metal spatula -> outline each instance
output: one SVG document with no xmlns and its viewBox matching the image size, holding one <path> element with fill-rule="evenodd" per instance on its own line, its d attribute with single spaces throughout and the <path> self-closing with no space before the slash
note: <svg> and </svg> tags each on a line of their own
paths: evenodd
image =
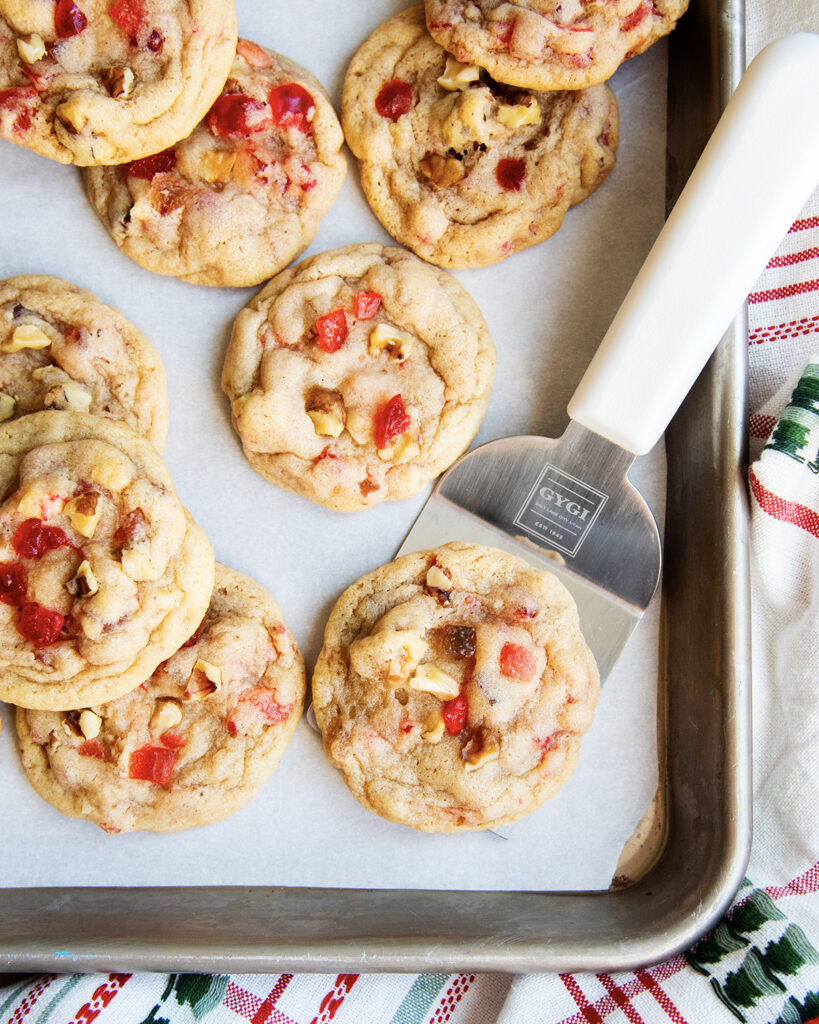
<svg viewBox="0 0 819 1024">
<path fill-rule="evenodd" d="M 570 424 L 561 438 L 515 437 L 491 441 L 461 458 L 441 479 L 400 549 L 403 554 L 459 539 L 504 548 L 557 573 L 577 602 L 583 632 L 605 679 L 653 595 L 660 575 L 661 541 L 648 505 L 626 476 L 634 457 L 648 452 L 659 439 L 765 265 L 819 179 L 819 36 L 802 32 L 769 45 L 750 65 L 569 405 Z"/>
</svg>

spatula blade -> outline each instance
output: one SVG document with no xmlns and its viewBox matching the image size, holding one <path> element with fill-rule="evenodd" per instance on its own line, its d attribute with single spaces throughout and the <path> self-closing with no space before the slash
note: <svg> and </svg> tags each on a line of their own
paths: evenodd
<svg viewBox="0 0 819 1024">
<path fill-rule="evenodd" d="M 597 661 L 602 679 L 606 678 L 655 591 L 660 575 L 661 549 L 658 527 L 644 499 L 625 476 L 634 456 L 573 422 L 559 441 L 538 437 L 508 438 L 489 442 L 460 459 L 440 480 L 399 550 L 399 554 L 432 548 L 454 540 L 489 545 L 517 554 L 535 566 L 556 573 L 578 605 L 581 629 Z"/>
</svg>

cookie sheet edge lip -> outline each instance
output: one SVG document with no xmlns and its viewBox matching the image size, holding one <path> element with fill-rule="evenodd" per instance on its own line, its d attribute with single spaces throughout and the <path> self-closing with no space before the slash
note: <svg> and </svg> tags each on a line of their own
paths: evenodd
<svg viewBox="0 0 819 1024">
<path fill-rule="evenodd" d="M 326 623 L 323 645 L 312 677 L 313 708 L 329 761 L 340 770 L 350 791 L 365 809 L 396 823 L 431 832 L 473 831 L 500 827 L 528 814 L 554 795 L 571 777 L 579 755 L 581 735 L 590 727 L 600 688 L 596 664 L 580 632 L 576 608 L 570 595 L 553 574 L 534 568 L 520 558 L 486 546 L 454 542 L 435 549 L 405 555 L 360 577 L 340 595 Z M 524 640 L 523 626 L 541 621 L 539 628 L 547 642 L 539 656 L 533 647 L 530 662 L 521 651 L 509 651 L 511 677 L 504 686 L 527 688 L 521 666 L 531 665 L 540 698 L 545 701 L 524 725 L 523 744 L 532 739 L 543 754 L 534 769 L 517 776 L 509 772 L 503 747 L 508 743 L 511 758 L 521 749 L 513 727 L 505 736 L 491 717 L 509 698 L 484 677 L 487 664 L 472 635 L 470 657 L 482 659 L 465 668 L 460 682 L 426 673 L 418 686 L 419 666 L 430 648 L 439 662 L 442 652 L 412 636 L 422 600 L 421 618 L 437 606 L 443 620 L 462 579 L 465 565 L 468 571 L 478 566 L 479 592 L 491 606 L 502 584 L 513 603 L 523 596 L 525 603 L 511 624 L 498 625 L 504 638 Z M 355 671 L 353 663 L 370 657 L 372 640 L 394 636 L 400 676 L 389 674 L 374 682 Z M 474 788 L 463 790 L 457 777 L 481 780 L 481 771 L 494 772 L 504 768 L 491 782 L 486 806 Z M 421 750 L 414 768 L 399 765 L 386 774 L 382 762 Z M 384 736 L 392 723 L 388 709 L 405 716 L 391 736 Z M 515 714 L 527 707 L 526 697 L 512 693 Z M 556 732 L 541 737 L 537 731 L 559 721 Z M 413 704 L 419 692 L 428 705 L 444 701 L 442 708 Z M 500 643 L 489 636 L 489 648 L 493 662 Z M 448 575 L 452 593 L 442 594 L 438 589 Z M 467 595 L 467 602 L 453 611 L 460 617 L 475 595 Z M 473 704 L 484 715 L 479 723 L 472 722 Z M 467 807 L 445 805 L 458 799 L 474 801 Z M 363 638 L 365 655 L 351 655 Z M 484 611 L 473 611 L 478 627 Z M 451 706 L 464 699 L 466 710 Z M 496 800 L 496 781 L 504 788 Z M 419 710 L 425 722 L 412 721 Z M 500 570 L 493 584 L 491 568 Z M 397 663 L 387 659 L 391 674 Z M 434 752 L 447 751 L 439 761 Z M 443 718 L 433 729 L 432 718 Z M 399 712 L 391 696 L 405 709 Z"/>
<path fill-rule="evenodd" d="M 424 0 L 426 25 L 432 37 L 460 61 L 471 62 L 487 69 L 500 82 L 523 89 L 543 90 L 582 89 L 607 81 L 624 61 L 643 52 L 673 29 L 688 7 L 688 0 L 661 0 L 653 5 L 642 0 L 635 0 L 632 11 L 623 16 L 609 14 L 605 4 L 602 13 L 611 20 L 598 32 L 610 52 L 602 59 L 593 50 L 596 39 L 594 28 L 562 26 L 524 3 L 505 4 L 519 9 L 526 23 L 522 25 L 521 40 L 527 53 L 516 59 L 509 50 L 515 35 L 515 22 L 494 21 L 484 15 L 484 20 L 452 20 L 465 5 L 452 0 Z M 641 40 L 637 30 L 658 8 L 661 18 Z M 469 5 L 479 10 L 488 6 L 494 11 L 498 6 L 496 1 L 494 5 L 483 3 Z M 562 52 L 551 40 L 560 36 L 563 31 Z M 600 8 L 598 4 L 583 3 L 583 18 L 586 7 Z M 508 49 L 490 45 L 492 41 L 502 42 Z"/>
<path fill-rule="evenodd" d="M 306 684 L 304 660 L 276 601 L 266 589 L 250 577 L 217 563 L 212 603 L 227 605 L 222 614 L 238 614 L 258 621 L 271 638 L 274 632 L 291 645 L 294 657 L 288 673 L 294 689 L 294 704 L 286 719 L 271 724 L 244 754 L 241 778 L 225 786 L 220 779 L 208 782 L 190 781 L 178 789 L 171 778 L 166 787 L 143 781 L 148 799 L 132 804 L 133 822 L 126 828 L 107 828 L 104 814 L 91 804 L 85 807 L 84 789 L 74 793 L 54 775 L 47 752 L 42 745 L 34 741 L 29 722 L 29 709 L 17 708 L 16 723 L 20 753 L 28 781 L 40 796 L 64 815 L 97 824 L 106 832 L 147 831 L 170 833 L 217 823 L 235 813 L 259 795 L 259 790 L 275 771 L 291 740 L 302 714 Z M 115 701 L 96 707 L 104 722 L 108 708 L 114 710 Z M 99 782 L 116 796 L 118 780 Z M 210 755 L 221 750 L 232 741 L 229 736 L 222 744 L 207 748 Z M 127 801 L 128 781 L 124 781 L 120 798 Z M 217 591 L 223 591 L 221 602 L 217 596 Z"/>
<path fill-rule="evenodd" d="M 264 221 L 264 232 L 254 238 L 250 234 L 260 220 L 255 207 L 243 221 L 238 199 L 258 200 L 259 192 L 277 196 L 282 183 L 272 181 L 255 195 L 246 185 L 226 199 L 222 216 L 213 215 L 224 234 L 218 237 L 210 231 L 202 235 L 191 233 L 204 216 L 193 199 L 193 214 L 188 216 L 186 204 L 182 205 L 178 227 L 180 236 L 172 245 L 135 232 L 131 211 L 143 198 L 134 200 L 126 180 L 126 166 L 92 166 L 82 170 L 86 195 L 99 220 L 123 253 L 147 270 L 197 284 L 218 287 L 254 287 L 281 271 L 310 245 L 336 198 L 348 171 L 342 129 L 327 90 L 313 73 L 284 55 L 240 37 L 228 80 L 235 96 L 240 76 L 235 62 L 243 60 L 246 78 L 271 73 L 255 51 L 270 58 L 274 76 L 308 89 L 315 107 L 310 129 L 316 153 L 309 165 L 302 160 L 301 173 L 311 169 L 314 175 L 302 185 L 288 180 L 287 190 L 302 188 L 303 205 L 293 212 L 282 207 L 266 208 L 271 222 Z M 203 198 L 204 210 L 221 204 L 223 190 L 231 186 L 237 154 L 254 154 L 253 145 L 260 143 L 257 132 L 241 138 L 222 137 L 220 148 L 207 149 L 196 171 L 206 176 L 192 179 L 191 156 L 185 156 L 186 174 L 178 171 L 176 164 L 168 171 L 172 180 L 191 180 L 195 196 Z M 212 140 L 204 116 L 187 135 L 173 144 L 175 148 L 195 147 L 203 135 Z M 291 146 L 286 151 L 289 160 L 297 151 Z M 151 199 L 148 188 L 143 201 Z M 284 129 L 300 134 L 299 128 Z"/>
<path fill-rule="evenodd" d="M 222 370 L 222 389 L 230 400 L 233 424 L 251 467 L 268 480 L 336 511 L 355 513 L 385 500 L 402 500 L 417 493 L 466 450 L 478 431 L 488 405 L 495 367 L 495 347 L 485 320 L 475 299 L 453 275 L 398 246 L 361 242 L 316 254 L 275 276 L 236 317 Z M 311 422 L 305 405 L 289 387 L 286 394 L 293 407 L 288 427 L 300 423 L 305 433 L 296 439 L 311 451 L 276 450 L 263 415 L 270 415 L 267 385 L 261 379 L 270 360 L 289 357 L 286 350 L 308 346 L 316 365 L 321 390 L 340 388 L 354 397 L 339 414 L 345 423 L 335 436 L 325 436 Z M 371 314 L 355 316 L 355 300 L 345 308 L 345 340 L 338 349 L 317 354 L 314 319 L 272 349 L 265 339 L 272 329 L 269 318 L 277 313 L 276 302 L 292 287 L 297 291 L 337 281 L 342 293 L 356 291 L 380 280 L 379 307 Z M 419 377 L 410 391 L 399 391 L 409 410 L 403 433 L 382 452 L 370 421 L 381 406 L 359 396 L 356 380 L 370 381 L 369 373 L 412 373 L 413 358 L 418 360 L 425 384 L 424 402 L 429 400 L 429 380 L 441 388 L 441 408 L 434 415 L 412 419 L 413 401 L 419 403 Z M 389 355 L 389 346 L 375 351 L 371 332 L 380 326 L 424 350 L 407 354 L 406 363 Z M 353 359 L 341 349 L 363 344 L 360 361 L 347 373 L 332 363 L 335 358 Z M 340 299 L 319 294 L 322 314 L 337 314 Z M 265 424 L 264 437 L 255 438 L 253 416 Z M 404 440 L 419 442 L 396 457 L 395 448 Z M 397 388 L 388 388 L 381 396 L 386 400 Z"/>
<path fill-rule="evenodd" d="M 51 275 L 37 274 L 20 274 L 0 280 L 0 303 L 7 292 L 28 302 L 27 311 L 39 316 L 53 313 L 62 301 L 74 306 L 87 308 L 89 315 L 100 312 L 120 320 L 122 329 L 118 331 L 132 366 L 137 367 L 137 384 L 131 410 L 132 414 L 141 426 L 137 433 L 143 434 L 160 454 L 167 436 L 169 416 L 166 375 L 160 355 L 147 336 L 117 308 L 104 302 L 98 295 L 65 279 Z M 70 310 L 64 313 L 66 326 L 70 328 L 78 326 Z M 118 371 L 112 365 L 109 372 L 113 378 Z M 38 302 L 39 292 L 43 292 L 42 300 Z"/>
<path fill-rule="evenodd" d="M 433 264 L 449 269 L 487 267 L 547 239 L 561 228 L 567 210 L 590 196 L 614 168 L 619 135 L 619 114 L 615 95 L 605 83 L 580 91 L 531 92 L 522 99 L 501 83 L 483 80 L 477 67 L 462 69 L 468 77 L 441 85 L 452 57 L 428 35 L 421 4 L 396 14 L 376 28 L 353 56 L 345 77 L 342 98 L 342 122 L 349 147 L 358 160 L 362 187 L 373 213 L 396 240 Z"/>
<path fill-rule="evenodd" d="M 75 674 L 73 681 L 42 682 L 7 664 L 0 673 L 0 699 L 32 709 L 68 710 L 113 699 L 140 684 L 166 656 L 172 653 L 189 637 L 203 617 L 212 593 L 215 568 L 213 549 L 206 535 L 180 503 L 185 522 L 182 544 L 165 573 L 171 572 L 173 585 L 184 595 L 180 603 L 160 620 L 151 633 L 149 641 L 126 668 L 116 668 L 113 675 L 104 666 L 94 671 L 87 668 Z M 80 413 L 46 411 L 34 413 L 0 426 L 0 494 L 4 501 L 16 476 L 20 459 L 29 451 L 45 445 L 69 441 L 93 440 L 102 441 L 124 452 L 138 468 L 177 498 L 169 471 L 149 442 L 122 423 Z"/>
</svg>

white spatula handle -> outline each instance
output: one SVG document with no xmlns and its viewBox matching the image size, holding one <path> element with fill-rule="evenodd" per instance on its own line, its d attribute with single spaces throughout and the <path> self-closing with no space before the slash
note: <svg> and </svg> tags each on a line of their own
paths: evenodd
<svg viewBox="0 0 819 1024">
<path fill-rule="evenodd" d="M 754 59 L 739 84 L 682 193 L 569 404 L 570 417 L 635 454 L 644 454 L 656 443 L 819 179 L 819 35 L 801 32 L 771 44 Z"/>
</svg>

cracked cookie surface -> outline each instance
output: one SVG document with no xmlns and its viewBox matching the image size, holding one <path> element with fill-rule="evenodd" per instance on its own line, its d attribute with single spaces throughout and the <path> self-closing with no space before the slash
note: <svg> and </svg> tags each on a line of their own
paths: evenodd
<svg viewBox="0 0 819 1024">
<path fill-rule="evenodd" d="M 172 832 L 213 823 L 232 814 L 246 804 L 275 769 L 297 725 L 303 705 L 305 675 L 302 657 L 275 601 L 265 589 L 247 577 L 217 564 L 213 595 L 204 618 L 192 637 L 139 687 L 114 701 L 70 713 L 17 709 L 17 730 L 24 769 L 35 791 L 64 814 L 93 822 L 109 833 L 138 830 Z"/>
<path fill-rule="evenodd" d="M 83 175 L 90 201 L 112 238 L 126 254 L 147 269 L 203 285 L 255 286 L 281 270 L 309 245 L 338 193 L 346 173 L 342 129 L 324 88 L 312 74 L 289 59 L 241 38 L 225 87 L 205 117 L 189 136 L 158 155 L 122 166 L 88 168 Z"/>
<path fill-rule="evenodd" d="M 342 118 L 347 142 L 359 162 L 362 187 L 375 214 L 390 234 L 425 259 L 445 267 L 486 266 L 547 238 L 559 228 L 568 209 L 589 196 L 600 185 L 614 166 L 619 130 L 618 110 L 614 95 L 605 84 L 581 91 L 528 92 L 502 85 L 476 66 L 460 64 L 428 35 L 421 5 L 396 15 L 376 29 L 355 55 L 344 79 Z"/>
<path fill-rule="evenodd" d="M 120 163 L 156 153 L 189 134 L 219 94 L 232 63 L 237 38 L 233 0 L 41 0 L 0 0 L 0 137 L 58 161 L 83 166 Z"/>
<path fill-rule="evenodd" d="M 113 699 L 137 686 L 192 634 L 208 606 L 213 584 L 214 560 L 210 543 L 180 502 L 168 471 L 150 444 L 123 424 L 78 412 L 39 412 L 0 426 L 0 700 L 30 708 L 68 710 Z"/>
<path fill-rule="evenodd" d="M 22 275 L 0 281 L 0 417 L 5 421 L 46 409 L 81 412 L 121 421 L 146 438 L 161 452 L 168 426 L 168 402 L 164 370 L 158 353 L 145 336 L 117 310 L 103 303 L 96 295 L 66 281 L 44 275 Z"/>
<path fill-rule="evenodd" d="M 372 243 L 349 246 L 317 255 L 276 276 L 237 317 L 224 364 L 221 386 L 231 400 L 232 418 L 250 465 L 266 479 L 335 510 L 352 511 L 415 494 L 464 451 L 476 434 L 487 406 L 495 365 L 494 346 L 479 307 L 455 278 L 401 249 Z"/>
<path fill-rule="evenodd" d="M 461 61 L 477 63 L 502 82 L 523 88 L 543 90 L 584 88 L 607 80 L 623 61 L 641 53 L 672 30 L 688 6 L 688 0 L 490 0 L 425 0 L 427 26 L 434 39 Z"/>
<path fill-rule="evenodd" d="M 456 543 L 404 556 L 362 577 L 342 594 L 330 616 L 312 682 L 313 704 L 328 759 L 341 770 L 348 787 L 364 807 L 390 820 L 425 831 L 444 832 L 497 828 L 532 811 L 561 788 L 575 769 L 582 734 L 589 728 L 599 693 L 599 677 L 594 659 L 580 632 L 575 603 L 553 574 L 535 569 L 517 557 L 483 546 Z"/>
</svg>

